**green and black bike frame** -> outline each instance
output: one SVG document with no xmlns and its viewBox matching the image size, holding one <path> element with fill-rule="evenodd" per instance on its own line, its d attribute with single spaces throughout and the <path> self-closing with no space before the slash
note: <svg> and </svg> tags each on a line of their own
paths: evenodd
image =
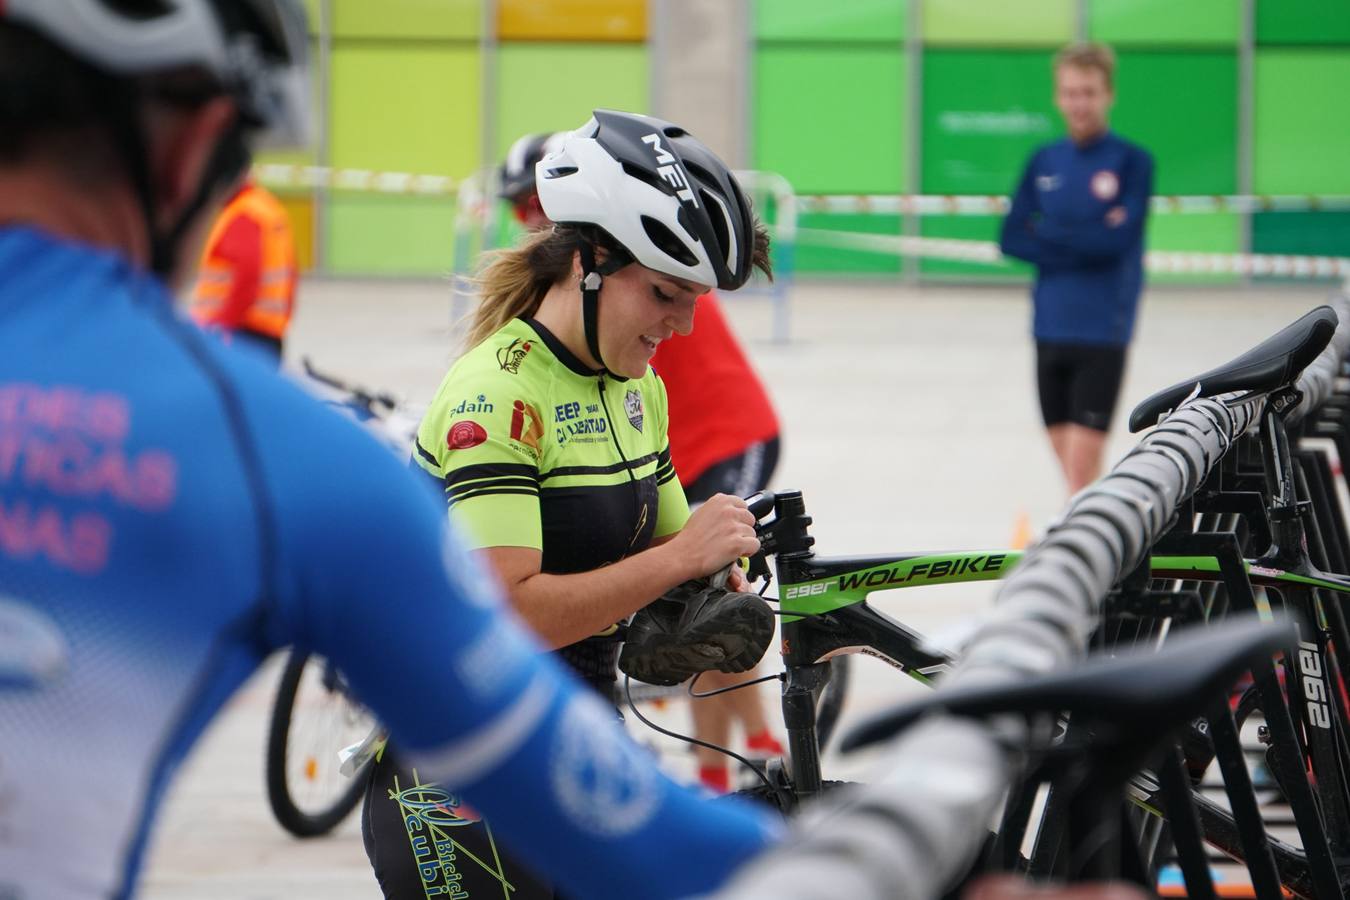
<svg viewBox="0 0 1350 900">
<path fill-rule="evenodd" d="M 879 658 L 924 683 L 950 664 L 947 655 L 926 645 L 923 637 L 871 607 L 865 600 L 871 592 L 917 586 L 993 580 L 1003 577 L 1021 558 L 1021 552 L 1008 551 L 916 554 L 876 557 L 828 558 L 814 556 L 802 493 L 789 491 L 763 496 L 760 507 L 752 497 L 751 509 L 761 516 L 771 495 L 774 518 L 759 527 L 761 551 L 752 562 L 751 577 L 768 573 L 764 557 L 774 555 L 781 614 L 781 649 L 785 670 L 782 706 L 789 752 L 790 775 L 797 799 L 813 796 L 821 791 L 822 779 L 816 724 L 816 700 L 829 681 L 830 658 L 845 653 L 860 653 Z"/>
</svg>

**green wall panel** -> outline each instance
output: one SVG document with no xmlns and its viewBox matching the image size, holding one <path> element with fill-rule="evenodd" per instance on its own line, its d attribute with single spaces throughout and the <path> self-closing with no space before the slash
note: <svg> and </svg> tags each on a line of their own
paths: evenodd
<svg viewBox="0 0 1350 900">
<path fill-rule="evenodd" d="M 976 241 L 998 241 L 1002 220 L 1001 216 L 926 216 L 921 219 L 920 232 L 924 237 L 947 238 Z M 1029 278 L 1033 270 L 1029 265 L 1018 260 L 1007 259 L 997 264 L 970 263 L 926 258 L 921 261 L 920 272 L 925 276 L 1010 279 Z"/>
<path fill-rule="evenodd" d="M 1264 50 L 1257 50 L 1255 68 L 1254 189 L 1259 193 L 1350 193 L 1350 115 L 1345 115 L 1347 90 L 1350 86 L 1350 52 L 1339 50 Z"/>
<path fill-rule="evenodd" d="M 1259 44 L 1350 44 L 1350 5 L 1342 0 L 1256 0 L 1256 39 Z"/>
<path fill-rule="evenodd" d="M 1151 215 L 1147 224 L 1146 246 L 1150 250 L 1232 254 L 1241 250 L 1241 216 L 1233 213 L 1215 213 L 1211 214 L 1195 214 Z M 1146 276 L 1149 283 L 1231 283 L 1238 280 L 1238 276 L 1198 274 L 1152 274 Z"/>
<path fill-rule="evenodd" d="M 923 78 L 922 192 L 929 193 L 970 194 L 1006 194 L 1012 191 L 1033 148 L 1062 135 L 1062 125 L 1053 105 L 1049 52 L 934 50 L 924 53 Z"/>
<path fill-rule="evenodd" d="M 1235 52 L 1185 52 L 1125 51 L 1120 54 L 1117 78 L 1117 102 L 1111 121 L 1120 134 L 1151 152 L 1155 162 L 1155 194 L 1234 194 L 1237 187 L 1237 60 Z"/>
<path fill-rule="evenodd" d="M 336 274 L 441 275 L 450 272 L 453 262 L 453 231 L 455 207 L 453 198 L 399 197 L 370 194 L 337 194 L 328 201 L 325 265 Z"/>
<path fill-rule="evenodd" d="M 1240 37 L 1241 15 L 1240 0 L 1116 0 L 1089 0 L 1088 27 L 1091 39 L 1114 44 L 1217 44 L 1236 45 Z"/>
<path fill-rule="evenodd" d="M 758 0 L 754 4 L 754 25 L 756 36 L 761 40 L 848 41 L 900 41 L 906 33 L 907 0 L 850 0 L 846 2 L 824 3 L 819 0 Z"/>
<path fill-rule="evenodd" d="M 798 193 L 896 193 L 906 190 L 903 127 L 905 119 L 905 55 L 898 49 L 874 47 L 797 47 L 782 45 L 760 47 L 755 54 L 754 167 L 785 174 Z"/>
<path fill-rule="evenodd" d="M 644 45 L 601 43 L 530 43 L 505 43 L 500 46 L 497 65 L 498 87 L 496 154 L 499 159 L 514 140 L 526 133 L 579 128 L 587 121 L 596 107 L 638 112 L 649 111 L 648 55 Z"/>
<path fill-rule="evenodd" d="M 851 274 L 900 273 L 901 258 L 895 254 L 869 249 L 842 248 L 814 239 L 807 233 L 799 238 L 796 250 L 795 265 L 797 272 L 803 274 Z M 901 231 L 901 221 L 898 215 L 877 215 L 810 213 L 799 216 L 799 228 L 825 230 L 833 232 L 899 235 Z"/>
<path fill-rule="evenodd" d="M 476 47 L 421 44 L 356 44 L 336 47 L 333 54 L 332 96 L 333 102 L 330 141 L 331 158 L 333 166 L 463 176 L 479 167 L 479 150 L 476 123 L 480 120 L 479 53 Z"/>
<path fill-rule="evenodd" d="M 1263 253 L 1305 255 L 1329 255 L 1350 257 L 1350 212 L 1272 212 L 1254 214 L 1252 229 L 1252 243 L 1254 252 Z"/>
<path fill-rule="evenodd" d="M 369 0 L 337 0 L 333 4 L 333 32 L 336 37 L 381 38 L 412 38 L 422 40 L 440 38 L 476 39 L 481 34 L 482 0 L 381 0 L 377 3 Z"/>
<path fill-rule="evenodd" d="M 1073 40 L 1076 0 L 1019 0 L 1010 3 L 1006 0 L 923 0 L 922 13 L 923 40 L 929 44 L 1015 46 L 1059 46 Z M 983 84 L 985 79 L 971 79 Z"/>
</svg>

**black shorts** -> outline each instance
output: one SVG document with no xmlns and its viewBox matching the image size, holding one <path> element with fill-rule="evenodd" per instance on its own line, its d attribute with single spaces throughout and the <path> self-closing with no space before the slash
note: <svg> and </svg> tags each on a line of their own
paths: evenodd
<svg viewBox="0 0 1350 900">
<path fill-rule="evenodd" d="M 489 824 L 459 804 L 459 797 L 437 785 L 421 782 L 387 747 L 381 759 L 372 765 L 362 812 L 362 828 L 365 850 L 386 900 L 425 900 L 436 895 L 451 900 L 508 896 L 515 900 L 551 900 L 556 896 L 551 887 L 512 857 L 502 846 Z"/>
<path fill-rule="evenodd" d="M 685 488 L 685 495 L 691 505 L 704 502 L 716 494 L 723 493 L 744 497 L 764 489 L 770 480 L 778 462 L 780 443 L 778 436 L 752 445 L 742 453 L 712 465 L 692 484 Z"/>
<path fill-rule="evenodd" d="M 1126 360 L 1126 347 L 1120 346 L 1037 342 L 1037 379 L 1043 421 L 1047 427 L 1061 424 L 1072 423 L 1103 432 L 1108 432 L 1120 389 Z"/>
</svg>

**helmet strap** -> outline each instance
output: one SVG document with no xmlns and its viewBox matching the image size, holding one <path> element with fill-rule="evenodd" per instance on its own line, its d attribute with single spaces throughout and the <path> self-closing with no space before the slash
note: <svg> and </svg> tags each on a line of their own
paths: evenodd
<svg viewBox="0 0 1350 900">
<path fill-rule="evenodd" d="M 587 237 L 578 237 L 577 247 L 582 270 L 580 284 L 582 303 L 583 326 L 589 352 L 605 373 L 609 371 L 601 354 L 598 335 L 598 304 L 600 291 L 603 285 L 603 276 L 619 270 L 630 261 L 625 253 L 614 251 L 603 265 L 596 266 L 594 244 Z"/>
<path fill-rule="evenodd" d="M 172 274 L 181 251 L 184 236 L 196 218 L 217 191 L 239 177 L 248 166 L 250 157 L 242 127 L 237 121 L 225 133 L 214 149 L 195 193 L 172 226 L 164 231 L 156 227 L 156 201 L 149 163 L 148 143 L 142 122 L 142 104 L 145 94 L 131 81 L 111 78 L 105 83 L 109 96 L 105 109 L 106 121 L 130 178 L 139 205 L 148 246 L 150 271 L 166 279 Z"/>
</svg>

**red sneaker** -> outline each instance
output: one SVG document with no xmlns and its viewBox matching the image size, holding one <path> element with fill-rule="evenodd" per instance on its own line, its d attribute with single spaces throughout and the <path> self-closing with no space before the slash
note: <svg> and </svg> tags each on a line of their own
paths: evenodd
<svg viewBox="0 0 1350 900">
<path fill-rule="evenodd" d="M 757 734 L 747 736 L 746 741 L 748 749 L 771 757 L 782 756 L 786 750 L 767 728 L 766 729 Z"/>
</svg>

